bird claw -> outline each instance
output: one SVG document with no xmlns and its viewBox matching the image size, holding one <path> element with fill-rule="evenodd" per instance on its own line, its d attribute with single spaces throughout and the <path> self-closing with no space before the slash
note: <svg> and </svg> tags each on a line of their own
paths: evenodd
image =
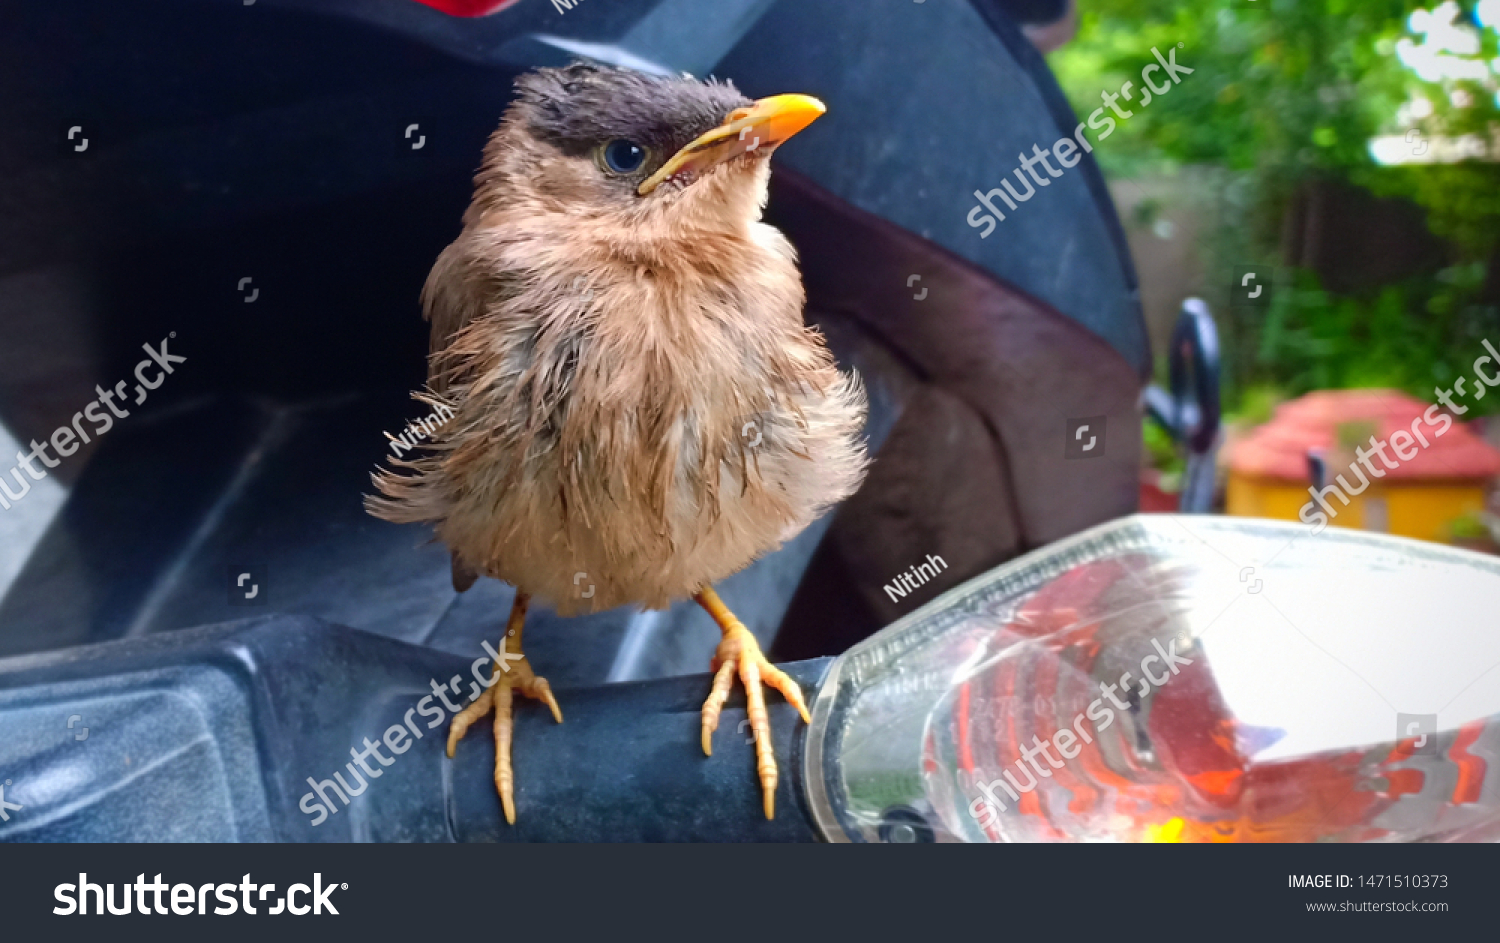
<svg viewBox="0 0 1500 943">
<path fill-rule="evenodd" d="M 702 709 L 702 745 L 706 755 L 712 755 L 712 738 L 737 673 L 746 692 L 747 712 L 756 748 L 758 775 L 762 786 L 764 811 L 767 819 L 773 819 L 778 772 L 771 737 L 770 725 L 762 685 L 768 686 L 780 692 L 798 711 L 805 723 L 811 721 L 798 683 L 770 662 L 762 652 L 756 639 L 743 625 L 736 624 L 726 630 L 712 662 L 715 676 L 711 692 Z"/>
<path fill-rule="evenodd" d="M 546 679 L 534 674 L 527 660 L 523 658 L 508 665 L 510 671 L 502 671 L 498 665 L 493 669 L 497 677 L 493 684 L 455 716 L 450 726 L 446 754 L 451 758 L 455 755 L 456 745 L 475 721 L 494 709 L 493 730 L 496 746 L 494 779 L 507 822 L 513 825 L 516 819 L 514 800 L 514 773 L 511 755 L 514 724 L 512 710 L 514 692 L 541 701 L 549 707 L 556 722 L 563 723 L 562 713 Z"/>
</svg>

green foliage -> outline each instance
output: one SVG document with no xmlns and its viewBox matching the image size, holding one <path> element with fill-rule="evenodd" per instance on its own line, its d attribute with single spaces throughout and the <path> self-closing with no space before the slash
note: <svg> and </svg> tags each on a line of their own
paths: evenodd
<svg viewBox="0 0 1500 943">
<path fill-rule="evenodd" d="M 1476 302 L 1484 270 L 1477 262 L 1448 269 L 1435 278 L 1422 278 L 1386 287 L 1371 299 L 1340 297 L 1321 289 L 1311 273 L 1297 273 L 1293 286 L 1280 288 L 1258 328 L 1252 375 L 1263 380 L 1274 379 L 1286 395 L 1295 396 L 1316 389 L 1387 387 L 1401 389 L 1431 403 L 1435 386 L 1450 388 L 1457 377 L 1471 375 L 1474 360 L 1485 353 L 1483 339 L 1500 344 L 1495 309 Z M 1500 413 L 1500 397 L 1487 397 L 1472 404 L 1470 416 Z"/>
<path fill-rule="evenodd" d="M 1240 395 L 1237 409 L 1232 412 L 1226 412 L 1226 420 L 1249 426 L 1259 425 L 1270 420 L 1277 405 L 1289 398 L 1283 389 L 1273 384 L 1265 383 L 1247 385 Z"/>
<path fill-rule="evenodd" d="M 1282 273 L 1274 305 L 1268 311 L 1219 311 L 1227 362 L 1226 402 L 1246 415 L 1264 407 L 1268 389 L 1294 396 L 1315 388 L 1393 385 L 1431 401 L 1434 386 L 1468 373 L 1484 336 L 1500 344 L 1500 312 L 1477 303 L 1486 263 L 1500 246 L 1500 164 L 1485 161 L 1382 167 L 1370 155 L 1371 138 L 1406 133 L 1396 120 L 1401 105 L 1419 94 L 1435 107 L 1420 129 L 1425 134 L 1483 134 L 1500 122 L 1494 90 L 1474 81 L 1423 82 L 1394 55 L 1412 10 L 1436 7 L 1435 0 L 1262 0 L 1261 11 L 1235 9 L 1231 0 L 1086 0 L 1077 39 L 1050 57 L 1060 83 L 1083 119 L 1126 81 L 1140 82 L 1141 68 L 1153 61 L 1152 50 L 1179 47 L 1176 61 L 1196 71 L 1146 107 L 1130 106 L 1135 114 L 1094 151 L 1108 174 L 1125 176 L 1187 164 L 1213 168 L 1216 231 L 1205 235 L 1212 279 L 1227 281 L 1235 260 L 1277 257 L 1283 217 L 1293 194 L 1312 179 L 1341 179 L 1382 196 L 1407 198 L 1426 208 L 1430 231 L 1450 242 L 1458 265 L 1439 275 L 1387 286 L 1365 298 L 1344 298 L 1323 290 L 1307 272 Z M 1500 56 L 1494 31 L 1483 30 L 1482 59 Z M 1500 409 L 1500 396 L 1481 403 L 1490 411 Z M 1470 103 L 1463 109 L 1450 104 L 1455 96 Z M 1461 0 L 1467 12 L 1476 0 Z"/>
<path fill-rule="evenodd" d="M 1408 0 L 1266 0 L 1269 10 L 1234 10 L 1229 0 L 1105 0 L 1084 4 L 1079 38 L 1053 56 L 1053 65 L 1076 108 L 1085 115 L 1101 105 L 1101 91 L 1114 91 L 1125 80 L 1139 81 L 1140 68 L 1152 61 L 1151 49 L 1181 45 L 1177 60 L 1196 72 L 1122 124 L 1118 146 L 1099 149 L 1106 163 L 1153 155 L 1190 163 L 1207 163 L 1298 178 L 1309 172 L 1369 164 L 1366 142 L 1392 116 L 1403 97 L 1408 75 L 1392 55 L 1379 52 L 1403 33 L 1405 16 L 1418 5 Z"/>
<path fill-rule="evenodd" d="M 1470 513 L 1448 522 L 1447 529 L 1451 538 L 1457 540 L 1480 540 L 1487 539 L 1490 535 L 1487 527 L 1477 513 Z"/>
<path fill-rule="evenodd" d="M 1474 161 L 1452 164 L 1373 168 L 1351 173 L 1353 181 L 1384 197 L 1407 197 L 1427 209 L 1429 230 L 1453 242 L 1467 259 L 1483 259 L 1493 254 L 1500 246 L 1500 164 Z"/>
<path fill-rule="evenodd" d="M 1186 464 L 1179 447 L 1166 430 L 1156 423 L 1148 421 L 1143 424 L 1143 444 L 1147 454 L 1150 466 L 1169 475 L 1181 475 L 1185 470 Z"/>
</svg>

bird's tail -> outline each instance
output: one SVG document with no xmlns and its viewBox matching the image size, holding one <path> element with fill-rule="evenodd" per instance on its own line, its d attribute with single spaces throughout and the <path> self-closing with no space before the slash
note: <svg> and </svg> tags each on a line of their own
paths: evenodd
<svg viewBox="0 0 1500 943">
<path fill-rule="evenodd" d="M 459 593 L 465 592 L 471 588 L 477 580 L 479 574 L 461 561 L 455 551 L 451 555 L 451 575 L 453 588 Z"/>
</svg>

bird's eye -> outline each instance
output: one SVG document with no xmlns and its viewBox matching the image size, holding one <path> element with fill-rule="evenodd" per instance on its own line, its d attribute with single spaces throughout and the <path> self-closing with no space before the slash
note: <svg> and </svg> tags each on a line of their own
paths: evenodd
<svg viewBox="0 0 1500 943">
<path fill-rule="evenodd" d="M 647 152 L 645 148 L 629 140 L 617 139 L 606 143 L 602 150 L 602 163 L 609 172 L 617 174 L 629 174 L 639 170 L 646 160 Z"/>
</svg>

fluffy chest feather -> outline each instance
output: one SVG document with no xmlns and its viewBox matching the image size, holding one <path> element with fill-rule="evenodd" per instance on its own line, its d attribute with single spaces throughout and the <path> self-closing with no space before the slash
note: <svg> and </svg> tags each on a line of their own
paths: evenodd
<svg viewBox="0 0 1500 943">
<path fill-rule="evenodd" d="M 433 278 L 461 272 L 481 309 L 433 359 L 433 386 L 455 410 L 434 455 L 416 464 L 420 475 L 381 489 L 407 507 L 403 519 L 433 520 L 440 536 L 469 567 L 543 595 L 564 611 L 636 603 L 660 607 L 734 572 L 793 535 L 858 486 L 866 461 L 859 440 L 865 399 L 856 379 L 838 373 L 820 337 L 801 323 L 803 293 L 792 250 L 777 231 L 757 223 L 745 234 L 687 240 L 672 251 L 657 240 L 637 240 L 631 253 L 575 238 L 572 252 L 520 239 L 514 226 L 503 244 L 473 231 L 447 251 Z M 597 592 L 585 602 L 576 593 L 576 573 L 585 573 Z"/>
</svg>

